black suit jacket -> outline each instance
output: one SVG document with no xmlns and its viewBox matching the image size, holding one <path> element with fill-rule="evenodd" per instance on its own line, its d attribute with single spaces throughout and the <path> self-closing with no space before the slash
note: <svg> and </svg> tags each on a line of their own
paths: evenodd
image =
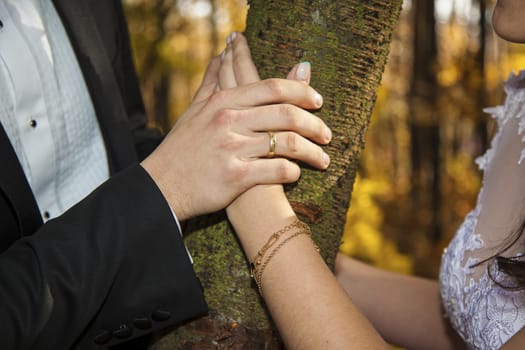
<svg viewBox="0 0 525 350">
<path fill-rule="evenodd" d="M 160 142 L 161 136 L 146 127 L 146 119 L 130 51 L 127 28 L 119 0 L 53 0 L 54 4 L 66 28 L 91 95 L 106 146 L 112 177 L 90 195 L 60 217 L 43 224 L 34 198 L 15 153 L 4 131 L 0 128 L 0 349 L 61 349 L 76 348 L 87 349 L 116 344 L 189 319 L 204 314 L 207 309 L 200 284 L 195 275 L 169 207 L 155 184 L 137 162 L 146 155 Z"/>
</svg>

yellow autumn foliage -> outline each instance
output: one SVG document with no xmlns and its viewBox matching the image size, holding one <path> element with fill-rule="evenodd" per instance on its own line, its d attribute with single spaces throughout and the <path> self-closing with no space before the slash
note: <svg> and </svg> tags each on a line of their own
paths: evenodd
<svg viewBox="0 0 525 350">
<path fill-rule="evenodd" d="M 351 201 L 350 208 L 347 213 L 347 220 L 343 237 L 343 242 L 340 249 L 341 252 L 348 255 L 370 263 L 378 267 L 407 274 L 413 273 L 413 263 L 410 257 L 404 254 L 399 253 L 394 242 L 383 236 L 381 229 L 384 222 L 384 218 L 382 210 L 376 202 L 375 197 L 388 195 L 390 190 L 390 186 L 388 182 L 379 180 L 368 179 L 358 176 L 355 183 Z"/>
</svg>

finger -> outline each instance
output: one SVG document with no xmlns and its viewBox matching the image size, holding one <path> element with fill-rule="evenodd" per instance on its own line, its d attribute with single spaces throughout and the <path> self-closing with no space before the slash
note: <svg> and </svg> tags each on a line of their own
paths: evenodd
<svg viewBox="0 0 525 350">
<path fill-rule="evenodd" d="M 332 133 L 323 120 L 311 113 L 293 105 L 285 104 L 271 105 L 263 106 L 247 109 L 232 111 L 236 122 L 231 124 L 236 128 L 243 128 L 244 132 L 240 129 L 239 133 L 245 133 L 273 131 L 292 131 L 302 136 L 310 139 L 320 144 L 326 144 L 330 142 L 332 137 Z"/>
<path fill-rule="evenodd" d="M 293 132 L 259 132 L 249 136 L 236 135 L 229 142 L 230 151 L 237 154 L 238 159 L 247 161 L 259 158 L 285 158 L 304 163 L 321 170 L 326 169 L 330 163 L 330 157 L 317 145 L 305 138 Z M 272 146 L 272 138 L 274 142 Z M 273 150 L 273 154 L 269 153 Z"/>
<path fill-rule="evenodd" d="M 256 159 L 245 164 L 247 170 L 245 175 L 242 180 L 245 188 L 250 188 L 256 185 L 267 184 L 274 184 L 291 183 L 295 182 L 299 179 L 301 172 L 300 167 L 296 164 L 284 158 L 277 158 L 273 159 Z"/>
<path fill-rule="evenodd" d="M 218 81 L 218 73 L 221 65 L 221 61 L 219 56 L 212 58 L 209 64 L 203 78 L 201 85 L 197 91 L 194 97 L 193 101 L 197 101 L 196 102 L 204 100 L 210 97 L 213 92 Z"/>
<path fill-rule="evenodd" d="M 295 105 L 307 109 L 319 109 L 323 103 L 323 99 L 321 95 L 308 85 L 298 81 L 282 79 L 267 79 L 258 82 L 238 87 L 227 92 L 227 95 L 219 97 L 226 108 L 225 102 L 230 102 L 230 107 L 232 102 L 239 108 L 281 103 L 286 103 Z"/>
<path fill-rule="evenodd" d="M 233 65 L 233 69 L 238 85 L 245 85 L 259 81 L 260 79 L 257 69 L 252 59 L 249 47 L 246 38 L 240 33 L 232 33 Z"/>
<path fill-rule="evenodd" d="M 274 153 L 274 157 L 284 157 L 305 163 L 315 168 L 323 170 L 329 166 L 330 162 L 330 157 L 317 145 L 293 132 L 276 132 L 272 134 L 270 133 L 264 133 L 264 142 L 260 143 L 261 148 L 259 152 L 263 156 L 268 155 L 272 148 L 271 139 L 273 136 Z"/>
<path fill-rule="evenodd" d="M 219 90 L 224 90 L 234 88 L 238 86 L 235 75 L 233 69 L 233 56 L 230 36 L 228 39 L 228 44 L 223 54 L 222 59 L 221 65 L 218 76 L 219 81 L 218 86 Z"/>
<path fill-rule="evenodd" d="M 298 64 L 294 66 L 287 76 L 287 79 L 292 80 L 302 81 L 308 84 L 310 83 L 311 71 L 311 65 L 310 63 L 305 61 Z"/>
</svg>

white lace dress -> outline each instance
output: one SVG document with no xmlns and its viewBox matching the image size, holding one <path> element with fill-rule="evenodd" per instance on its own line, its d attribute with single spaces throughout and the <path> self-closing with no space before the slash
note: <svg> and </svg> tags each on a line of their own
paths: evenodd
<svg viewBox="0 0 525 350">
<path fill-rule="evenodd" d="M 508 235 L 514 233 L 525 218 L 525 70 L 518 75 L 511 75 L 505 86 L 507 97 L 505 105 L 486 110 L 498 121 L 498 130 L 487 153 L 478 159 L 477 163 L 484 172 L 483 187 L 479 194 L 475 209 L 468 214 L 443 256 L 440 274 L 441 296 L 446 315 L 455 329 L 472 349 L 498 349 L 525 326 L 525 292 L 514 292 L 503 289 L 494 283 L 487 272 L 487 263 L 474 267 L 471 266 L 491 256 L 505 246 Z M 525 237 L 504 255 L 515 256 L 525 254 Z M 506 281 L 505 277 L 492 265 L 493 278 L 500 281 Z"/>
</svg>

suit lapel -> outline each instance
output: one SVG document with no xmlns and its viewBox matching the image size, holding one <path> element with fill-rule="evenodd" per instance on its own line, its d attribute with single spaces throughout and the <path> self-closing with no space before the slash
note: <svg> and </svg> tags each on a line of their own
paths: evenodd
<svg viewBox="0 0 525 350">
<path fill-rule="evenodd" d="M 98 2 L 89 5 L 87 0 L 72 1 L 68 0 L 53 0 L 54 4 L 64 25 L 76 54 L 95 108 L 98 120 L 105 142 L 110 168 L 113 173 L 137 161 L 136 152 L 134 148 L 126 111 L 117 81 L 111 63 L 100 35 L 115 37 L 115 33 L 101 33 L 95 19 L 98 11 L 103 11 L 104 6 L 99 6 Z"/>
<path fill-rule="evenodd" d="M 107 55 L 91 10 L 96 11 L 96 6 L 88 7 L 86 0 L 53 0 L 54 4 L 67 31 L 78 60 L 91 96 L 97 115 L 98 121 L 105 141 L 109 164 L 112 172 L 123 168 L 137 161 L 125 109 L 117 82 L 113 72 L 110 59 Z M 0 123 L 0 164 L 4 165 L 0 173 L 0 196 L 4 195 L 14 210 L 21 233 L 25 235 L 33 233 L 43 224 L 38 207 L 19 161 L 6 133 Z M 110 35 L 113 33 L 104 33 L 101 35 Z"/>
<path fill-rule="evenodd" d="M 21 166 L 4 129 L 0 123 L 0 162 L 4 167 L 0 173 L 0 189 L 7 198 L 13 207 L 21 234 L 28 235 L 36 231 L 42 225 L 42 221 L 37 204 L 34 197 Z"/>
</svg>

